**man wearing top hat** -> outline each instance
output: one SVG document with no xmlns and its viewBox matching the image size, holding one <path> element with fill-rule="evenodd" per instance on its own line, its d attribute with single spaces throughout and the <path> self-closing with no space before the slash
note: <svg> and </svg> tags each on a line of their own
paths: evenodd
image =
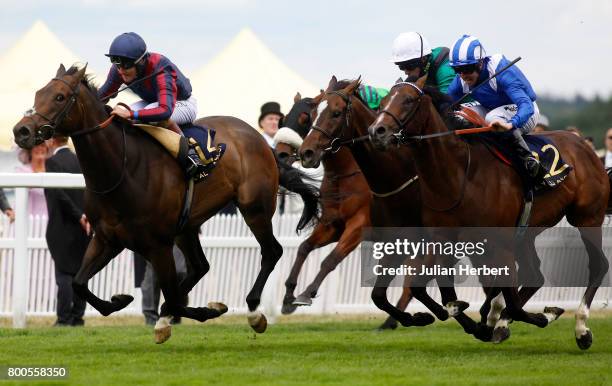
<svg viewBox="0 0 612 386">
<path fill-rule="evenodd" d="M 274 147 L 274 143 L 273 140 L 274 136 L 278 130 L 284 116 L 281 112 L 280 108 L 280 104 L 276 102 L 265 102 L 261 107 L 261 113 L 258 122 L 259 126 L 262 131 L 262 134 L 265 139 L 270 147 Z"/>
</svg>

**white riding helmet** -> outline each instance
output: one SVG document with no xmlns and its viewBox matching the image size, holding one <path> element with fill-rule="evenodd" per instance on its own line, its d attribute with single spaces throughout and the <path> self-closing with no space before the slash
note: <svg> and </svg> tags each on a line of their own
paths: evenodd
<svg viewBox="0 0 612 386">
<path fill-rule="evenodd" d="M 410 60 L 419 58 L 431 54 L 432 51 L 428 41 L 417 32 L 404 32 L 397 36 L 394 41 L 392 47 L 392 56 L 390 61 L 394 63 L 403 62 Z"/>
</svg>

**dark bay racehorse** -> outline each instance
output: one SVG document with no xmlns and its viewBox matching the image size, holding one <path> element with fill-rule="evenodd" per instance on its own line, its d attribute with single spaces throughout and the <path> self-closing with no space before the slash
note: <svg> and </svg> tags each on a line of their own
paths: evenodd
<svg viewBox="0 0 612 386">
<path fill-rule="evenodd" d="M 370 217 L 372 194 L 364 176 L 348 148 L 343 147 L 336 152 L 329 152 L 322 160 L 324 171 L 321 187 L 322 214 L 320 223 L 316 226 L 312 233 L 300 246 L 290 274 L 285 282 L 286 292 L 283 303 L 283 313 L 292 313 L 298 305 L 310 304 L 323 279 L 362 241 L 362 228 L 371 226 Z M 312 127 L 311 112 L 317 106 L 311 98 L 304 98 L 298 93 L 295 97 L 293 106 L 284 118 L 284 126 L 292 129 L 304 139 Z M 334 242 L 338 243 L 331 253 L 325 258 L 315 279 L 296 300 L 294 292 L 301 269 L 310 251 Z M 289 144 L 282 143 L 282 139 L 276 146 L 275 150 L 280 159 L 285 159 L 291 163 L 298 159 L 297 153 L 298 149 Z M 404 311 L 412 297 L 409 287 L 405 286 L 396 307 Z M 397 327 L 397 322 L 390 316 L 380 327 L 380 329 L 392 329 Z"/>
<path fill-rule="evenodd" d="M 256 332 L 264 332 L 267 324 L 265 316 L 257 310 L 264 285 L 282 253 L 282 248 L 273 234 L 271 219 L 274 212 L 279 181 L 279 170 L 273 153 L 259 133 L 243 121 L 232 117 L 211 117 L 200 119 L 196 123 L 217 130 L 216 140 L 227 144 L 227 151 L 207 180 L 196 185 L 191 213 L 185 225 L 179 230 L 177 226 L 187 185 L 183 172 L 176 161 L 163 147 L 139 129 L 117 119 L 104 128 L 98 125 L 109 117 L 104 105 L 97 98 L 96 91 L 85 75 L 85 70 L 72 67 L 68 71 L 61 65 L 54 79 L 36 93 L 34 106 L 14 127 L 15 142 L 21 147 L 30 148 L 56 133 L 72 137 L 86 183 L 85 198 L 86 213 L 93 225 L 95 232 L 73 284 L 75 291 L 104 316 L 123 308 L 133 300 L 130 295 L 114 295 L 110 302 L 100 299 L 87 288 L 87 282 L 123 249 L 128 248 L 143 255 L 153 265 L 166 301 L 161 310 L 161 316 L 183 316 L 201 321 L 216 317 L 226 310 L 221 307 L 203 308 L 181 307 L 180 301 L 210 269 L 197 235 L 200 225 L 231 201 L 235 201 L 261 248 L 262 260 L 260 271 L 246 299 L 249 309 L 248 322 Z M 175 241 L 185 255 L 189 273 L 179 285 L 171 251 Z M 314 216 L 317 205 L 316 191 L 300 185 L 296 192 L 307 200 L 302 225 Z M 156 326 L 158 344 L 169 337 L 169 326 Z M 288 186 L 288 190 L 296 190 L 294 186 Z"/>
<path fill-rule="evenodd" d="M 523 203 L 523 189 L 521 179 L 513 169 L 498 161 L 481 142 L 469 143 L 454 135 L 445 135 L 427 140 L 411 142 L 410 151 L 413 155 L 419 177 L 421 194 L 426 199 L 423 205 L 423 223 L 427 226 L 474 226 L 513 227 L 521 212 Z M 567 132 L 551 132 L 546 134 L 559 150 L 567 163 L 573 166 L 573 170 L 558 188 L 541 194 L 535 198 L 530 225 L 536 227 L 549 227 L 554 225 L 565 215 L 571 225 L 578 227 L 588 254 L 589 282 L 576 315 L 575 335 L 578 346 L 584 350 L 592 345 L 592 335 L 586 324 L 591 303 L 608 269 L 608 263 L 602 249 L 602 234 L 601 230 L 610 191 L 608 177 L 594 152 L 579 138 Z M 368 130 L 372 140 L 378 148 L 385 148 L 395 142 L 397 132 L 408 139 L 413 136 L 447 132 L 447 128 L 432 103 L 430 97 L 422 92 L 425 80 L 424 76 L 416 84 L 403 82 L 395 85 L 381 105 L 381 113 Z M 521 288 L 521 295 L 516 287 L 501 288 L 510 318 L 544 327 L 551 321 L 551 315 L 526 313 L 522 307 L 525 302 L 541 286 Z M 515 256 L 512 250 L 507 250 L 504 256 L 508 266 L 514 267 Z M 512 269 L 511 276 L 514 284 L 518 285 L 516 270 Z M 467 171 L 465 166 L 467 159 L 472 159 Z M 507 327 L 498 323 L 496 330 Z M 533 241 L 526 241 L 530 248 Z"/>
<path fill-rule="evenodd" d="M 374 227 L 421 227 L 421 197 L 410 155 L 400 149 L 390 149 L 386 152 L 376 151 L 369 141 L 359 141 L 350 146 L 351 153 L 364 174 L 372 192 L 376 192 L 371 202 L 371 222 Z M 331 144 L 351 140 L 358 137 L 367 136 L 367 129 L 376 117 L 376 112 L 370 110 L 355 92 L 360 84 L 359 80 L 338 82 L 334 75 L 331 80 L 325 93 L 313 99 L 317 106 L 314 113 L 312 129 L 300 149 L 300 157 L 304 167 L 315 167 L 328 155 Z M 413 316 L 394 307 L 387 301 L 387 289 L 390 281 L 380 275 L 372 292 L 372 298 L 377 307 L 386 312 L 404 326 L 417 325 L 425 325 L 433 322 L 431 315 L 418 313 Z M 449 312 L 430 298 L 423 285 L 411 286 L 412 295 L 424 304 L 440 319 L 445 321 L 449 316 Z M 454 316 L 467 333 L 473 334 L 478 326 L 462 312 L 457 312 Z M 454 288 L 441 288 L 443 303 L 454 307 L 456 299 Z"/>
</svg>

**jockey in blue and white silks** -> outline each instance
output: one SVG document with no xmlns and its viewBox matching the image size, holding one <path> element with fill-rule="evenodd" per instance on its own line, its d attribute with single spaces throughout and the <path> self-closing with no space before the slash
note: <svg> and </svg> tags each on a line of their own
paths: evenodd
<svg viewBox="0 0 612 386">
<path fill-rule="evenodd" d="M 512 131 L 517 154 L 521 157 L 529 175 L 536 179 L 541 178 L 543 171 L 538 161 L 531 153 L 522 135 L 531 132 L 536 125 L 539 115 L 539 111 L 536 101 L 536 95 L 530 83 L 517 66 L 513 65 L 495 78 L 475 90 L 471 96 L 481 106 L 471 107 L 483 116 L 487 123 L 498 128 Z M 455 101 L 510 63 L 502 54 L 487 56 L 483 47 L 477 37 L 464 35 L 455 42 L 449 54 L 450 64 L 457 74 L 448 89 L 449 96 Z"/>
</svg>

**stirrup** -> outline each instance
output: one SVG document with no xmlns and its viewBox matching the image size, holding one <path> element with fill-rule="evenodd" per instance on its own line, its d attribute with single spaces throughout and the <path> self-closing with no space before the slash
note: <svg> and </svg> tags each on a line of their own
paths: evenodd
<svg viewBox="0 0 612 386">
<path fill-rule="evenodd" d="M 204 178 L 208 175 L 208 168 L 204 165 L 203 165 L 197 152 L 194 148 L 190 147 L 186 158 L 187 162 L 185 171 L 186 175 L 189 179 L 195 179 L 196 182 Z"/>
</svg>

